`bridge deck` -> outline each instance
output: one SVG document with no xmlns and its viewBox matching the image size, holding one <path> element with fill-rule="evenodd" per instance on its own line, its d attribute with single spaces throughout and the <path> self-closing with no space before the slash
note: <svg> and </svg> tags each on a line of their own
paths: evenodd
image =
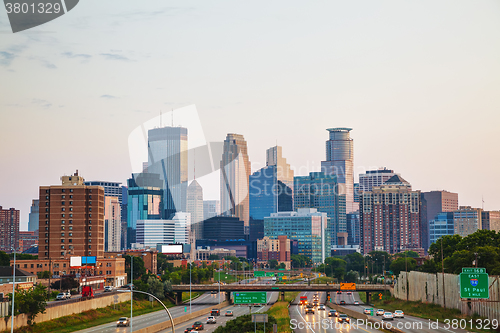
<svg viewBox="0 0 500 333">
<path fill-rule="evenodd" d="M 341 290 L 339 284 L 326 285 L 324 284 L 309 284 L 311 285 L 303 284 L 228 284 L 226 285 L 220 285 L 220 291 L 223 292 L 246 291 L 267 291 L 271 292 L 284 291 L 333 291 L 335 292 Z M 360 284 L 356 286 L 356 290 L 346 290 L 342 289 L 342 291 L 373 292 L 377 292 L 386 290 L 390 290 L 391 286 L 389 285 L 377 284 Z M 191 285 L 191 291 L 219 291 L 219 284 L 213 284 L 211 285 Z M 172 286 L 174 292 L 186 291 L 190 291 L 190 284 L 185 285 L 176 285 Z"/>
</svg>

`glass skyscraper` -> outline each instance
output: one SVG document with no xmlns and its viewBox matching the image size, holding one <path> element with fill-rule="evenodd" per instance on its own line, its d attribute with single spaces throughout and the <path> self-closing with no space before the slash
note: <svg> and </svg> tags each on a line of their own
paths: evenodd
<svg viewBox="0 0 500 333">
<path fill-rule="evenodd" d="M 158 174 L 163 182 L 164 198 L 163 204 L 164 210 L 163 214 L 165 218 L 170 218 L 175 212 L 179 211 L 186 212 L 188 171 L 188 144 L 187 129 L 182 127 L 164 127 L 148 130 L 148 165 L 147 169 L 148 173 L 153 173 Z"/>
<path fill-rule="evenodd" d="M 442 212 L 437 214 L 433 220 L 429 221 L 429 226 L 430 244 L 434 243 L 441 237 L 447 235 L 454 235 L 454 212 Z"/>
<path fill-rule="evenodd" d="M 312 172 L 307 176 L 294 177 L 294 205 L 295 209 L 304 208 L 315 208 L 320 212 L 326 213 L 329 218 L 329 229 L 332 233 L 328 236 L 331 240 L 331 245 L 347 245 L 347 240 L 346 211 L 345 207 L 346 203 L 346 197 L 343 188 L 344 184 L 338 184 L 336 175 L 326 175 L 322 172 Z"/>
<path fill-rule="evenodd" d="M 286 212 L 272 213 L 270 217 L 264 217 L 264 235 L 272 239 L 276 239 L 280 236 L 286 236 L 292 240 L 297 240 L 298 244 L 298 254 L 307 256 L 316 264 L 324 262 L 325 257 L 330 256 L 330 240 L 329 219 L 326 213 L 318 212 L 317 209 L 307 209 L 299 209 L 295 212 Z"/>
</svg>

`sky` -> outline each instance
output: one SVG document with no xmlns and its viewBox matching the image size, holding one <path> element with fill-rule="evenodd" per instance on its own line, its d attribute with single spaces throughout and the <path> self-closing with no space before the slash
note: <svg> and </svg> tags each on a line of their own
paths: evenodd
<svg viewBox="0 0 500 333">
<path fill-rule="evenodd" d="M 229 1 L 156 1 L 84 0 L 68 13 L 48 23 L 22 32 L 12 33 L 5 8 L 0 8 L 0 198 L 0 207 L 21 209 L 21 229 L 26 230 L 31 200 L 37 198 L 39 185 L 59 185 L 61 176 L 78 170 L 86 180 L 126 181 L 132 171 L 128 142 L 129 135 L 138 127 L 164 112 L 195 105 L 207 141 L 223 141 L 227 133 L 243 134 L 248 143 L 248 150 L 253 171 L 265 163 L 265 150 L 277 143 L 298 176 L 318 170 L 325 157 L 325 142 L 328 138 L 327 127 L 349 127 L 354 141 L 354 162 L 356 174 L 379 167 L 392 168 L 419 190 L 446 190 L 459 193 L 459 205 L 483 206 L 489 210 L 499 210 L 500 153 L 500 2 L 496 1 Z M 204 187 L 205 199 L 218 199 L 217 185 Z"/>
</svg>

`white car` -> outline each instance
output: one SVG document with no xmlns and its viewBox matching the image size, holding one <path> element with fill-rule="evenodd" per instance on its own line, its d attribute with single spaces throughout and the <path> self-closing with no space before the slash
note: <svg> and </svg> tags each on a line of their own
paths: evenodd
<svg viewBox="0 0 500 333">
<path fill-rule="evenodd" d="M 104 288 L 104 292 L 111 292 L 113 291 L 113 287 L 111 286 L 105 286 Z"/>
<path fill-rule="evenodd" d="M 394 320 L 394 314 L 393 316 L 392 312 L 386 312 L 382 315 L 382 319 L 385 320 Z"/>
<path fill-rule="evenodd" d="M 381 316 L 386 312 L 382 309 L 378 309 L 376 312 L 376 316 Z"/>
<path fill-rule="evenodd" d="M 354 305 L 359 305 L 359 301 L 354 301 Z"/>
<path fill-rule="evenodd" d="M 320 304 L 318 307 L 318 310 L 326 310 L 325 305 L 324 304 Z"/>
<path fill-rule="evenodd" d="M 394 313 L 394 318 L 404 318 L 404 312 L 401 310 L 396 310 Z"/>
<path fill-rule="evenodd" d="M 56 300 L 65 300 L 66 298 L 66 294 L 64 293 L 60 293 L 56 296 Z"/>
<path fill-rule="evenodd" d="M 65 293 L 67 299 L 70 299 L 71 298 L 71 294 L 69 290 L 68 292 Z"/>
<path fill-rule="evenodd" d="M 216 324 L 216 318 L 214 316 L 210 316 L 207 318 L 207 322 L 205 323 L 210 324 Z"/>
</svg>

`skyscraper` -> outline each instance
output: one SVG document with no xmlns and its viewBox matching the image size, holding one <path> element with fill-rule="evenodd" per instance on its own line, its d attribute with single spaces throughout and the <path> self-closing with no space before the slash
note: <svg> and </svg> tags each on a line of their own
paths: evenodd
<svg viewBox="0 0 500 333">
<path fill-rule="evenodd" d="M 187 129 L 182 127 L 164 127 L 148 130 L 148 163 L 147 172 L 158 174 L 163 182 L 164 196 L 164 214 L 165 218 L 170 218 L 174 213 L 179 211 L 186 212 L 188 171 L 188 136 Z"/>
<path fill-rule="evenodd" d="M 351 128 L 329 128 L 329 139 L 326 143 L 326 161 L 321 162 L 322 171 L 327 175 L 336 175 L 338 184 L 346 184 L 343 188 L 345 190 L 346 202 L 346 213 L 350 213 L 358 210 L 359 204 L 354 202 L 354 186 L 353 163 L 354 154 L 353 151 L 353 141 L 350 137 Z"/>
<path fill-rule="evenodd" d="M 171 219 L 166 220 L 162 219 L 154 220 L 137 220 L 137 229 L 136 234 L 137 243 L 144 245 L 146 247 L 155 247 L 159 244 L 167 244 L 180 243 L 184 244 L 189 243 L 190 213 L 186 213 L 178 212 L 173 215 Z"/>
<path fill-rule="evenodd" d="M 366 254 L 372 251 L 385 251 L 392 254 L 408 250 L 412 250 L 418 253 L 423 254 L 420 237 L 420 191 L 412 191 L 410 184 L 398 175 L 394 175 L 381 186 L 374 186 L 370 192 L 361 192 L 360 203 L 360 237 L 362 254 Z"/>
<path fill-rule="evenodd" d="M 105 219 L 105 235 L 104 233 L 105 241 L 105 252 L 117 251 L 121 251 L 121 208 L 118 197 L 109 196 L 105 196 L 105 203 L 104 207 Z M 120 191 L 121 194 L 121 188 Z"/>
<path fill-rule="evenodd" d="M 266 166 L 253 173 L 249 178 L 250 187 L 249 194 L 250 218 L 254 220 L 263 220 L 264 217 L 268 217 L 272 213 L 283 211 L 293 211 L 293 178 L 294 172 L 290 169 L 290 165 L 286 163 L 286 159 L 282 157 L 282 149 L 279 145 L 266 150 Z"/>
<path fill-rule="evenodd" d="M 458 210 L 454 211 L 454 233 L 459 235 L 465 237 L 477 231 L 482 229 L 482 209 L 478 208 L 473 208 L 470 206 L 460 206 Z"/>
<path fill-rule="evenodd" d="M 194 232 L 195 239 L 203 239 L 203 231 L 204 209 L 203 194 L 203 190 L 199 183 L 195 180 L 193 180 L 187 189 L 187 212 L 191 214 L 191 231 Z"/>
<path fill-rule="evenodd" d="M 367 192 L 371 191 L 374 186 L 380 186 L 384 184 L 384 183 L 395 175 L 397 174 L 392 170 L 390 170 L 384 167 L 377 170 L 369 170 L 364 174 L 359 174 L 359 192 Z"/>
<path fill-rule="evenodd" d="M 500 211 L 483 211 L 482 214 L 482 229 L 487 230 L 493 230 L 497 232 L 498 234 L 500 231 Z"/>
<path fill-rule="evenodd" d="M 421 234 L 422 246 L 426 252 L 431 244 L 430 237 L 430 221 L 435 219 L 438 214 L 442 212 L 452 212 L 458 210 L 458 193 L 453 193 L 446 191 L 432 191 L 430 192 L 422 192 L 421 197 L 422 206 L 421 215 Z"/>
<path fill-rule="evenodd" d="M 38 230 L 39 226 L 39 200 L 37 199 L 32 199 L 32 204 L 30 208 L 29 218 L 28 227 L 28 231 L 34 231 Z"/>
<path fill-rule="evenodd" d="M 212 217 L 217 216 L 221 214 L 220 204 L 220 200 L 204 200 L 203 203 L 203 217 L 204 219 L 208 219 Z"/>
<path fill-rule="evenodd" d="M 329 218 L 329 224 L 328 229 L 331 233 L 328 238 L 331 240 L 331 245 L 347 245 L 347 240 L 346 211 L 345 207 L 346 203 L 346 197 L 344 189 L 345 185 L 337 183 L 337 175 L 326 175 L 322 172 L 312 172 L 307 176 L 294 177 L 294 209 L 307 208 L 316 208 L 317 211 L 326 213 Z"/>
<path fill-rule="evenodd" d="M 77 172 L 73 175 L 61 177 L 62 185 L 40 186 L 39 193 L 40 212 L 39 221 L 39 259 L 49 259 L 64 258 L 70 256 L 95 256 L 102 259 L 104 252 L 104 189 L 100 186 L 84 186 L 84 180 Z"/>
<path fill-rule="evenodd" d="M 245 234 L 249 234 L 249 178 L 251 170 L 247 150 L 247 144 L 242 134 L 227 134 L 223 147 L 222 159 L 220 165 L 220 172 L 221 210 L 223 215 L 228 216 L 233 216 L 237 217 L 244 222 L 245 230 Z"/>
<path fill-rule="evenodd" d="M 433 219 L 429 221 L 429 230 L 430 244 L 434 243 L 440 238 L 447 235 L 454 235 L 454 212 L 441 212 L 436 214 Z"/>
<path fill-rule="evenodd" d="M 2 206 L 0 206 L 0 251 L 11 253 L 13 248 L 15 248 L 17 252 L 19 237 L 20 211 L 13 208 L 7 209 L 2 209 Z"/>
</svg>

